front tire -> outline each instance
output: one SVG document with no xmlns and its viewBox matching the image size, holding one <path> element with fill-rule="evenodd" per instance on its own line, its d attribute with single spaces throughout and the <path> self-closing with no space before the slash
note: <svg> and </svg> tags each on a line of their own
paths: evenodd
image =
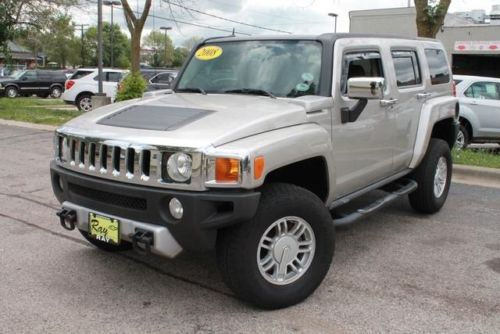
<svg viewBox="0 0 500 334">
<path fill-rule="evenodd" d="M 18 89 L 15 87 L 10 86 L 5 89 L 5 96 L 9 97 L 10 98 L 14 98 L 18 96 Z"/>
<path fill-rule="evenodd" d="M 450 149 L 447 143 L 441 139 L 431 138 L 428 149 L 425 156 L 420 164 L 411 175 L 414 180 L 418 183 L 418 189 L 409 195 L 409 201 L 412 208 L 421 213 L 431 214 L 440 210 L 444 204 L 447 198 L 451 181 L 452 171 L 452 159 Z"/>
<path fill-rule="evenodd" d="M 254 218 L 249 222 L 219 231 L 217 242 L 217 261 L 224 280 L 230 289 L 241 299 L 264 309 L 275 309 L 290 306 L 302 301 L 315 291 L 326 275 L 330 267 L 334 251 L 334 226 L 330 214 L 322 201 L 315 195 L 307 190 L 294 185 L 277 183 L 263 187 L 259 208 Z"/>
</svg>

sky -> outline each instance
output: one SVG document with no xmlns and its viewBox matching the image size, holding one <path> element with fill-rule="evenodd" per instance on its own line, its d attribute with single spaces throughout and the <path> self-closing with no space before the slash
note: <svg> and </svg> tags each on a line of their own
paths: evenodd
<svg viewBox="0 0 500 334">
<path fill-rule="evenodd" d="M 205 37 L 228 35 L 228 32 L 188 25 L 163 18 L 173 18 L 177 20 L 224 30 L 230 31 L 234 28 L 236 33 L 256 35 L 269 34 L 281 34 L 287 32 L 295 34 L 316 34 L 334 31 L 334 18 L 327 16 L 332 12 L 338 14 L 337 32 L 349 32 L 349 12 L 355 10 L 385 8 L 404 7 L 408 6 L 408 0 L 257 0 L 154 0 L 150 15 L 157 17 L 149 17 L 144 30 L 143 36 L 152 30 L 157 30 L 163 26 L 173 27 L 168 33 L 175 45 L 181 45 L 192 36 Z M 500 0 L 453 0 L 449 12 L 466 11 L 474 9 L 485 9 L 488 15 L 493 4 L 500 5 Z M 76 24 L 97 24 L 97 4 L 92 4 L 83 9 L 71 10 Z M 123 31 L 128 32 L 121 7 L 114 7 L 114 22 L 120 25 Z M 261 27 L 258 28 L 227 21 L 196 12 L 191 9 L 227 19 Z M 128 0 L 133 9 L 141 11 L 144 0 Z M 104 6 L 102 19 L 109 22 L 111 13 L 110 7 Z M 181 3 L 190 9 L 169 6 L 166 2 Z M 280 30 L 278 32 L 265 29 Z"/>
</svg>

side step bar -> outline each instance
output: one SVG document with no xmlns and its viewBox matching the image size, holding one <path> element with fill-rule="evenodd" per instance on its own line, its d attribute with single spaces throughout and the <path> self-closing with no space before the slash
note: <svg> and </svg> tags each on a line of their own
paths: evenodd
<svg viewBox="0 0 500 334">
<path fill-rule="evenodd" d="M 418 185 L 414 180 L 406 179 L 398 181 L 400 182 L 403 181 L 407 184 L 403 185 L 398 183 L 394 183 L 389 186 L 394 186 L 398 189 L 392 191 L 382 198 L 374 202 L 363 208 L 361 208 L 354 212 L 343 217 L 333 220 L 335 226 L 345 226 L 351 224 L 355 222 L 361 218 L 366 216 L 382 208 L 400 197 L 408 194 L 412 192 L 417 189 Z"/>
</svg>

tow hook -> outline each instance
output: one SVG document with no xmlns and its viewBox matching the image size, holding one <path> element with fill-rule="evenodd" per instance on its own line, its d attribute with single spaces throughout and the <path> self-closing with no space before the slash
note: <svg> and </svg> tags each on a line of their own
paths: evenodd
<svg viewBox="0 0 500 334">
<path fill-rule="evenodd" d="M 75 229 L 76 215 L 76 211 L 72 210 L 64 209 L 60 209 L 62 210 L 57 211 L 56 215 L 60 218 L 60 222 L 62 227 L 70 231 Z"/>
<path fill-rule="evenodd" d="M 129 235 L 132 241 L 133 246 L 135 250 L 144 255 L 151 253 L 151 246 L 154 245 L 154 236 L 153 232 L 137 228 L 134 233 Z"/>
</svg>

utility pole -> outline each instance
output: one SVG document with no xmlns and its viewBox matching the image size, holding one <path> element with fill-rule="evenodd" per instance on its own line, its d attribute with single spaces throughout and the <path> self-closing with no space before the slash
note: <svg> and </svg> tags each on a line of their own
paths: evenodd
<svg viewBox="0 0 500 334">
<path fill-rule="evenodd" d="M 167 49 L 168 43 L 167 31 L 172 29 L 172 27 L 167 27 L 164 26 L 160 27 L 160 30 L 164 30 L 165 34 L 165 67 L 167 67 L 166 64 L 168 57 L 168 53 Z"/>
<path fill-rule="evenodd" d="M 81 33 L 81 65 L 84 66 L 85 66 L 85 60 L 84 43 L 84 27 L 89 26 L 88 24 L 75 24 L 75 27 L 77 27 L 80 29 Z"/>
<path fill-rule="evenodd" d="M 111 24 L 110 37 L 111 41 L 110 60 L 110 67 L 113 68 L 114 66 L 114 31 L 113 14 L 113 10 L 114 6 L 120 6 L 122 2 L 114 0 L 116 1 L 103 0 L 103 5 L 110 6 L 111 8 Z"/>
<path fill-rule="evenodd" d="M 103 0 L 98 0 L 98 91 L 99 95 L 103 95 L 103 37 L 103 31 L 102 12 Z"/>
</svg>

